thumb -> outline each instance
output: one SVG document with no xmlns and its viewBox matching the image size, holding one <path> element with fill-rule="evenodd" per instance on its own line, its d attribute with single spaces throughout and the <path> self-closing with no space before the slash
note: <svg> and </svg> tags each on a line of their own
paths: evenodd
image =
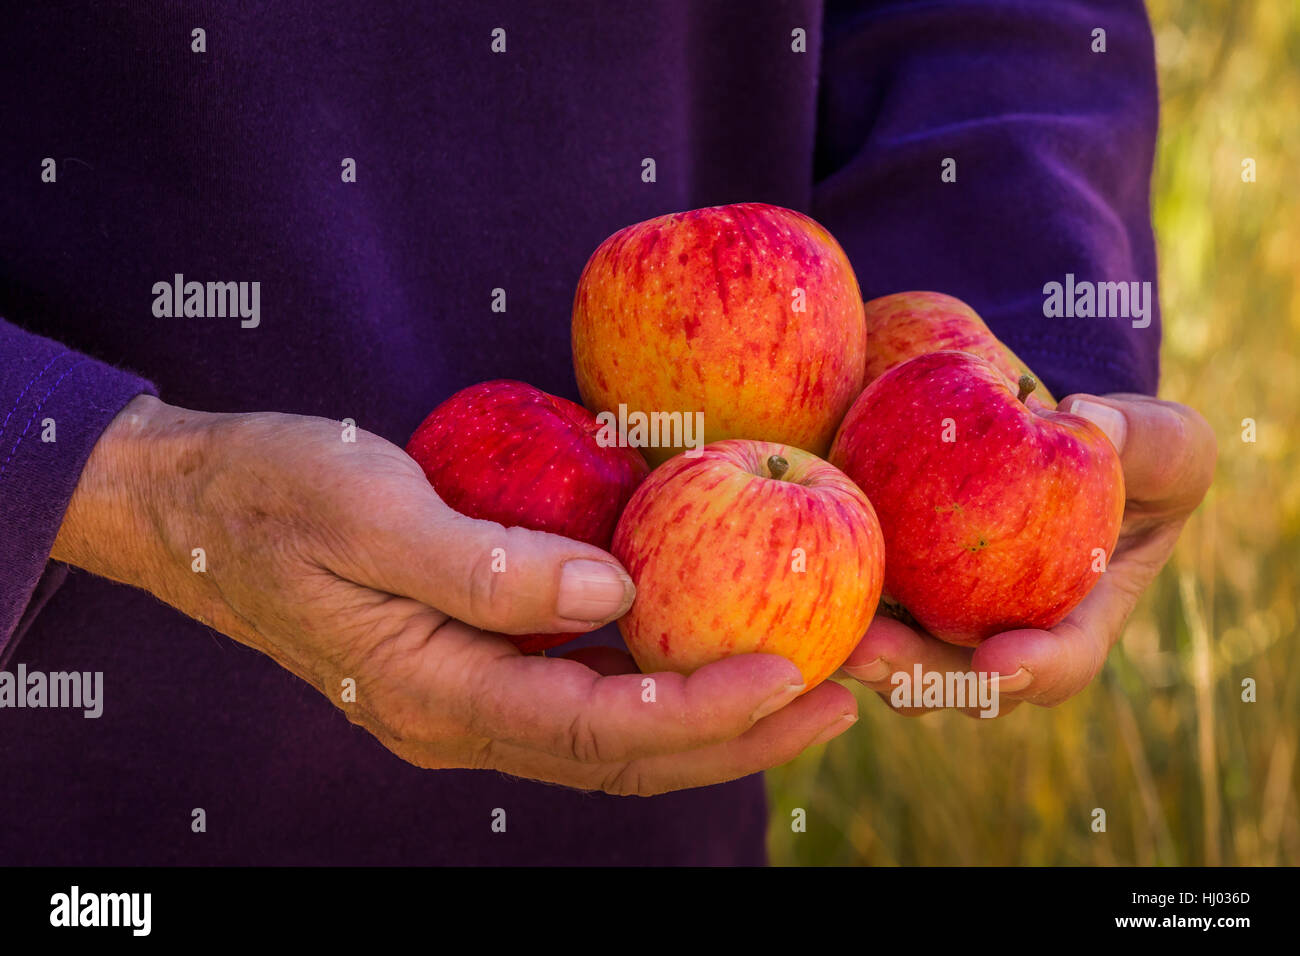
<svg viewBox="0 0 1300 956">
<path fill-rule="evenodd" d="M 410 597 L 480 629 L 509 634 L 585 632 L 623 615 L 631 605 L 636 590 L 630 577 L 614 557 L 594 546 L 558 535 L 466 517 L 444 504 L 431 490 L 418 509 L 404 509 L 379 519 L 384 526 L 370 532 L 382 546 L 370 558 L 370 579 L 359 582 L 382 590 Z"/>
<path fill-rule="evenodd" d="M 1120 454 L 1128 501 L 1142 504 L 1144 511 L 1162 514 L 1183 514 L 1191 512 L 1204 496 L 1212 480 L 1217 453 L 1217 442 L 1212 429 L 1200 414 L 1185 405 L 1140 395 L 1115 393 L 1104 396 L 1072 395 L 1062 400 L 1058 409 L 1090 420 L 1105 432 Z"/>
</svg>

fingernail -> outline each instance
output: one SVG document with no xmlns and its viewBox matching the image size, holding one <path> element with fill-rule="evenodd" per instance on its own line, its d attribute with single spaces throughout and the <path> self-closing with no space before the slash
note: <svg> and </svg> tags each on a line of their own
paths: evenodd
<svg viewBox="0 0 1300 956">
<path fill-rule="evenodd" d="M 858 716 L 854 714 L 846 714 L 827 726 L 809 746 L 816 746 L 827 742 L 843 733 L 858 720 Z"/>
<path fill-rule="evenodd" d="M 1032 682 L 1033 676 L 1026 668 L 1020 667 L 1014 673 L 1007 675 L 997 674 L 990 681 L 992 689 L 997 693 L 1014 693 L 1024 689 Z"/>
<path fill-rule="evenodd" d="M 618 568 L 605 562 L 583 559 L 572 559 L 563 565 L 556 608 L 556 613 L 561 617 L 576 621 L 603 622 L 623 615 L 631 605 L 635 590 L 631 579 Z"/>
<path fill-rule="evenodd" d="M 844 671 L 850 676 L 864 683 L 878 683 L 887 679 L 890 675 L 890 666 L 883 658 L 879 657 L 865 664 L 844 667 Z"/>
<path fill-rule="evenodd" d="M 1105 433 L 1117 451 L 1122 453 L 1126 439 L 1127 423 L 1123 413 L 1112 407 L 1080 398 L 1075 400 L 1067 411 L 1091 421 Z"/>
<path fill-rule="evenodd" d="M 802 683 L 789 684 L 759 707 L 754 713 L 751 720 L 755 722 L 773 713 L 792 701 L 803 691 L 806 685 Z"/>
</svg>

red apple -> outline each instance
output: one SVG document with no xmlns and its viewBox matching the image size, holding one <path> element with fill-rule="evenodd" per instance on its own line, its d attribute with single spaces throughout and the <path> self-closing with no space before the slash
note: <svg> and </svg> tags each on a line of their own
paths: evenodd
<svg viewBox="0 0 1300 956">
<path fill-rule="evenodd" d="M 864 490 L 878 513 L 887 553 L 885 594 L 932 634 L 953 644 L 974 645 L 994 634 L 1017 628 L 1048 628 L 1060 622 L 1096 583 L 1117 541 L 1125 498 L 1121 461 L 1106 435 L 1089 420 L 1042 406 L 1027 406 L 1001 373 L 981 358 L 962 352 L 938 350 L 890 368 L 864 390 L 841 426 L 829 458 Z M 1033 387 L 1027 375 L 1021 393 Z"/>
<path fill-rule="evenodd" d="M 626 644 L 643 672 L 669 670 L 686 673 L 730 655 L 757 651 L 782 655 L 798 666 L 809 689 L 837 670 L 863 636 L 877 606 L 882 586 L 884 553 L 880 528 L 868 498 L 843 473 L 808 452 L 780 444 L 726 439 L 706 446 L 699 457 L 676 456 L 654 471 L 633 496 L 618 525 L 612 548 L 637 585 L 637 596 L 629 613 L 618 622 Z"/>
<path fill-rule="evenodd" d="M 636 449 L 603 444 L 596 439 L 601 427 L 594 415 L 578 404 L 518 381 L 494 380 L 460 390 L 433 410 L 412 436 L 405 451 L 420 464 L 433 487 L 448 506 L 471 517 L 553 533 L 608 549 L 619 515 L 649 469 Z M 574 634 L 506 635 L 527 654 L 572 640 Z"/>
<path fill-rule="evenodd" d="M 760 203 L 744 203 L 665 215 L 625 228 L 606 239 L 591 256 L 579 280 L 574 303 L 572 333 L 574 364 L 582 399 L 591 410 L 617 412 L 620 406 L 640 414 L 703 413 L 704 441 L 741 438 L 787 443 L 824 456 L 840 420 L 862 388 L 866 337 L 859 286 L 845 253 L 824 227 L 798 212 Z M 685 445 L 663 438 L 658 446 L 643 449 L 652 464 L 659 464 Z"/>
<path fill-rule="evenodd" d="M 868 333 L 865 384 L 869 384 L 890 368 L 902 362 L 928 352 L 947 350 L 965 351 L 983 358 L 1004 374 L 1013 383 L 1017 383 L 1022 375 L 1033 373 L 1009 348 L 998 339 L 975 310 L 960 299 L 937 292 L 915 291 L 891 294 L 868 301 L 864 306 Z M 1057 403 L 1041 384 L 1028 398 L 1027 404 L 1055 408 Z"/>
</svg>

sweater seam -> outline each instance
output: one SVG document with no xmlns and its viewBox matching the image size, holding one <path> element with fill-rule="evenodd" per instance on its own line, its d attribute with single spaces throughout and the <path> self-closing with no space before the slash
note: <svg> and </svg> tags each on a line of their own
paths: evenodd
<svg viewBox="0 0 1300 956">
<path fill-rule="evenodd" d="M 10 463 L 17 453 L 19 448 L 42 410 L 51 397 L 65 378 L 80 366 L 89 362 L 88 358 L 82 358 L 71 365 L 63 372 L 46 393 L 33 411 L 23 431 L 19 436 L 8 456 L 0 467 L 0 479 L 2 479 Z"/>
<path fill-rule="evenodd" d="M 0 422 L 0 440 L 2 440 L 6 432 L 9 421 L 21 405 L 22 401 L 31 389 L 59 359 L 71 354 L 71 350 L 66 349 L 55 354 L 44 367 L 32 377 L 17 396 L 3 422 Z"/>
</svg>

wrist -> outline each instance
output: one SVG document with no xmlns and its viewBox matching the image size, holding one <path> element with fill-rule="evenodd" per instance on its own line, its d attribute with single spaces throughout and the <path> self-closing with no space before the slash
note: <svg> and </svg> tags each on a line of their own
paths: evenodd
<svg viewBox="0 0 1300 956">
<path fill-rule="evenodd" d="M 105 429 L 85 464 L 51 552 L 52 558 L 111 579 L 159 593 L 160 575 L 177 560 L 168 553 L 164 537 L 181 502 L 174 501 L 175 479 L 193 469 L 202 456 L 200 420 L 210 416 L 169 405 L 150 395 L 139 395 L 126 405 Z"/>
</svg>

